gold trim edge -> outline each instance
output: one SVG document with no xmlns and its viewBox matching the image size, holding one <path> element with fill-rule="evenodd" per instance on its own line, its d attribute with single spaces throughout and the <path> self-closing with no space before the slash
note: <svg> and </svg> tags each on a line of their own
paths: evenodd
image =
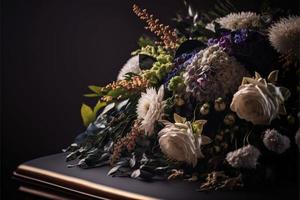
<svg viewBox="0 0 300 200">
<path fill-rule="evenodd" d="M 14 173 L 15 176 L 24 176 L 20 171 L 30 172 L 33 173 L 44 176 L 50 177 L 58 180 L 65 181 L 72 183 L 76 183 L 78 185 L 84 186 L 94 190 L 100 192 L 113 195 L 117 195 L 117 196 L 130 199 L 141 200 L 157 200 L 159 199 L 143 195 L 130 192 L 124 190 L 118 189 L 103 185 L 94 183 L 90 181 L 84 180 L 66 175 L 63 175 L 59 173 L 53 172 L 39 168 L 30 166 L 23 164 L 21 164 Z M 74 191 L 74 188 L 69 188 L 63 187 Z M 45 182 L 45 181 L 38 179 L 38 181 L 41 180 L 39 181 Z"/>
</svg>

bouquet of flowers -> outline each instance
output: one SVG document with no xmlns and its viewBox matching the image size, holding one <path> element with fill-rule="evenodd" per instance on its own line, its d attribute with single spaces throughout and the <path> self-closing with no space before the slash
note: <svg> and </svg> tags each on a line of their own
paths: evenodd
<svg viewBox="0 0 300 200">
<path fill-rule="evenodd" d="M 187 4 L 187 16 L 177 15 L 175 30 L 163 24 L 146 10 L 133 4 L 133 12 L 146 23 L 146 29 L 156 34 L 157 38 L 141 37 L 138 42 L 140 48 L 133 52 L 131 57 L 120 71 L 117 80 L 103 87 L 89 86 L 91 93 L 84 96 L 96 98 L 97 102 L 93 107 L 83 104 L 81 108 L 82 119 L 86 128 L 65 151 L 68 152 L 67 161 L 74 161 L 69 166 L 78 166 L 82 168 L 89 168 L 112 165 L 108 175 L 130 177 L 140 179 L 182 179 L 190 181 L 199 181 L 200 191 L 224 189 L 235 189 L 260 180 L 267 182 L 273 178 L 275 173 L 286 173 L 281 171 L 276 171 L 275 166 L 283 160 L 288 167 L 290 161 L 297 164 L 298 154 L 297 144 L 300 147 L 300 132 L 298 118 L 299 92 L 300 86 L 298 81 L 299 65 L 300 17 L 286 14 L 282 11 L 275 12 L 271 9 L 264 9 L 260 13 L 246 12 L 228 13 L 234 9 L 230 1 L 222 1 L 215 12 L 200 14 Z M 228 14 L 220 16 L 224 12 Z"/>
</svg>

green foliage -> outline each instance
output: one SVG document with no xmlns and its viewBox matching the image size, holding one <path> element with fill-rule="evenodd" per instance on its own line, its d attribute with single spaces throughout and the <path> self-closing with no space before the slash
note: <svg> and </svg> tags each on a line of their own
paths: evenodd
<svg viewBox="0 0 300 200">
<path fill-rule="evenodd" d="M 81 109 L 81 115 L 83 122 L 84 126 L 86 126 L 86 128 L 89 124 L 95 120 L 96 116 L 92 109 L 92 108 L 85 104 L 82 104 Z"/>
</svg>

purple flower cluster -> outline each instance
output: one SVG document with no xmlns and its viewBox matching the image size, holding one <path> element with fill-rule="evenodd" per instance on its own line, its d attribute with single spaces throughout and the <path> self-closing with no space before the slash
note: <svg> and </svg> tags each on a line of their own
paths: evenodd
<svg viewBox="0 0 300 200">
<path fill-rule="evenodd" d="M 231 53 L 232 51 L 233 46 L 238 45 L 243 45 L 247 39 L 248 35 L 248 30 L 246 29 L 242 29 L 235 31 L 231 32 L 227 32 L 223 33 L 221 37 L 217 39 L 215 38 L 210 38 L 207 43 L 208 46 L 211 46 L 217 44 L 221 47 L 225 49 L 227 53 Z"/>
<path fill-rule="evenodd" d="M 166 89 L 166 86 L 167 88 L 169 82 L 174 76 L 178 75 L 180 71 L 185 68 L 192 62 L 193 58 L 193 56 L 199 51 L 195 50 L 189 53 L 184 53 L 175 59 L 174 60 L 174 69 L 170 72 L 168 73 L 163 82 Z"/>
</svg>

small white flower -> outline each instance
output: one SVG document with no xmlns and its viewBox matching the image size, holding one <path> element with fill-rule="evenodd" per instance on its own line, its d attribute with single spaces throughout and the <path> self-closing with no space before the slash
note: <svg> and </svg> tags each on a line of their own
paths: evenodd
<svg viewBox="0 0 300 200">
<path fill-rule="evenodd" d="M 137 108 L 137 112 L 138 118 L 142 120 L 141 125 L 141 129 L 145 130 L 146 134 L 150 135 L 153 134 L 155 122 L 158 120 L 160 120 L 164 112 L 165 105 L 166 105 L 165 101 L 163 101 L 164 95 L 164 88 L 165 87 L 161 86 L 157 93 L 155 88 L 147 88 L 146 93 L 142 93 L 141 97 L 138 102 Z"/>
<path fill-rule="evenodd" d="M 261 19 L 260 15 L 257 14 L 252 12 L 240 12 L 238 13 L 231 13 L 227 15 L 224 17 L 216 19 L 215 21 L 220 24 L 221 28 L 230 29 L 228 30 L 233 30 L 249 28 L 256 28 L 260 26 L 261 24 Z"/>
<path fill-rule="evenodd" d="M 251 145 L 248 145 L 231 152 L 229 152 L 226 156 L 226 160 L 232 167 L 237 168 L 256 168 L 258 158 L 260 155 L 260 151 L 255 147 Z"/>
<path fill-rule="evenodd" d="M 299 53 L 300 32 L 300 17 L 298 16 L 292 16 L 292 17 L 280 19 L 277 23 L 273 24 L 269 30 L 269 39 L 272 45 L 278 52 L 283 53 L 287 53 L 288 51 L 292 51 L 295 53 Z"/>
<path fill-rule="evenodd" d="M 271 151 L 273 151 L 279 154 L 280 154 L 287 150 L 290 146 L 290 139 L 286 136 L 280 134 L 277 130 L 273 129 L 272 130 L 268 129 L 269 130 L 266 130 L 263 138 L 263 142 L 267 149 Z"/>
<path fill-rule="evenodd" d="M 163 153 L 167 155 L 170 158 L 177 161 L 182 161 L 192 165 L 194 167 L 196 166 L 198 159 L 205 158 L 201 150 L 201 145 L 207 144 L 211 142 L 210 138 L 206 137 L 201 134 L 204 125 L 206 121 L 200 120 L 193 123 L 198 127 L 197 131 L 193 132 L 192 123 L 183 118 L 176 114 L 174 114 L 175 122 L 174 124 L 170 122 L 162 120 L 165 126 L 158 134 L 160 147 Z"/>
<path fill-rule="evenodd" d="M 117 80 L 121 80 L 125 78 L 124 76 L 128 73 L 132 72 L 133 73 L 139 74 L 141 71 L 139 64 L 139 55 L 138 55 L 131 57 L 125 64 L 120 71 L 118 75 Z"/>
</svg>

